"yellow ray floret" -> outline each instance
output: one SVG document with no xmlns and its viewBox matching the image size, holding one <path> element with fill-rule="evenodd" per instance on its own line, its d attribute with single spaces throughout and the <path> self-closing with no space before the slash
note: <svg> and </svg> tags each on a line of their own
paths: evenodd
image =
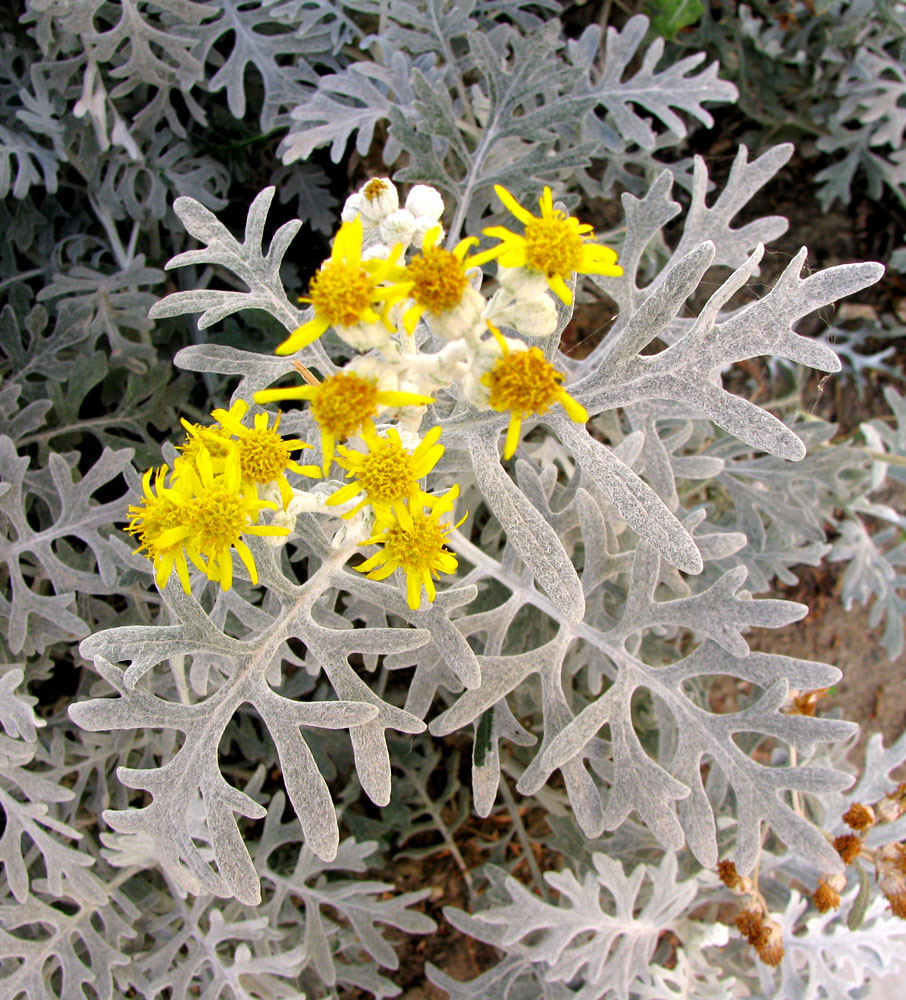
<svg viewBox="0 0 906 1000">
<path fill-rule="evenodd" d="M 314 309 L 314 317 L 295 330 L 276 350 L 277 355 L 288 355 L 312 343 L 330 327 L 352 327 L 362 324 L 388 323 L 387 310 L 389 305 L 405 297 L 407 288 L 396 285 L 381 286 L 395 268 L 395 262 L 404 248 L 398 244 L 386 260 L 362 260 L 362 222 L 358 215 L 353 221 L 344 223 L 335 237 L 331 255 L 322 265 L 310 282 L 309 295 L 299 300 L 311 303 Z"/>
<path fill-rule="evenodd" d="M 415 329 L 419 318 L 426 312 L 436 317 L 457 308 L 470 284 L 466 272 L 473 266 L 472 258 L 466 257 L 468 249 L 479 242 L 475 237 L 465 238 L 451 251 L 437 245 L 442 232 L 441 226 L 436 226 L 427 231 L 423 242 L 422 253 L 415 257 L 395 274 L 399 281 L 408 285 L 408 295 L 414 303 L 403 314 L 404 329 L 411 334 Z"/>
<path fill-rule="evenodd" d="M 343 515 L 349 518 L 367 505 L 371 505 L 377 514 L 386 518 L 393 514 L 404 527 L 412 525 L 411 511 L 430 501 L 418 484 L 433 468 L 444 452 L 444 447 L 437 443 L 442 429 L 438 426 L 431 429 L 414 450 L 410 451 L 404 447 L 398 431 L 391 427 L 383 438 L 370 428 L 363 429 L 362 436 L 367 449 L 364 453 L 350 448 L 341 447 L 338 463 L 354 481 L 343 486 L 326 501 L 328 505 L 339 505 L 363 494 L 363 498 L 355 508 Z"/>
<path fill-rule="evenodd" d="M 254 399 L 259 404 L 287 400 L 307 400 L 311 402 L 312 414 L 320 429 L 323 459 L 323 473 L 326 477 L 332 462 L 336 444 L 360 432 L 367 427 L 373 427 L 372 421 L 382 407 L 420 406 L 434 402 L 433 397 L 395 390 L 380 390 L 376 379 L 363 377 L 351 371 L 342 371 L 317 384 L 300 386 L 283 389 L 263 390 L 255 393 Z"/>
<path fill-rule="evenodd" d="M 408 605 L 415 611 L 420 607 L 423 587 L 431 603 L 436 597 L 435 579 L 442 573 L 449 574 L 456 571 L 458 563 L 455 555 L 445 547 L 448 533 L 463 522 L 466 515 L 455 525 L 439 523 L 439 518 L 451 510 L 458 493 L 458 486 L 454 485 L 446 494 L 433 500 L 430 513 L 415 509 L 411 511 L 411 526 L 402 523 L 391 508 L 388 514 L 376 512 L 376 526 L 381 529 L 361 545 L 377 544 L 381 546 L 380 550 L 356 568 L 370 579 L 384 580 L 399 568 L 405 573 Z"/>
<path fill-rule="evenodd" d="M 514 454 L 518 443 L 522 419 L 528 416 L 544 414 L 554 403 L 559 402 L 573 421 L 584 424 L 589 418 L 587 411 L 560 385 L 564 377 L 544 356 L 537 347 L 529 347 L 524 350 L 512 350 L 496 328 L 487 323 L 502 352 L 502 357 L 481 378 L 480 382 L 490 390 L 488 405 L 497 412 L 512 411 L 502 458 L 509 459 Z"/>
<path fill-rule="evenodd" d="M 157 586 L 163 590 L 174 567 L 185 591 L 190 593 L 190 581 L 185 550 L 180 541 L 164 544 L 160 540 L 167 539 L 173 530 L 179 528 L 184 520 L 184 491 L 179 491 L 175 488 L 167 488 L 166 481 L 169 470 L 167 464 L 155 469 L 146 470 L 143 477 L 143 495 L 138 504 L 130 505 L 128 509 L 129 524 L 126 530 L 135 536 L 140 543 L 136 552 L 143 552 L 153 564 Z M 183 493 L 183 499 L 177 501 L 173 495 L 178 492 Z"/>
<path fill-rule="evenodd" d="M 495 185 L 495 191 L 506 207 L 526 228 L 521 236 L 500 225 L 484 229 L 482 233 L 502 240 L 497 246 L 471 258 L 473 267 L 497 258 L 503 267 L 512 268 L 521 267 L 544 274 L 552 291 L 567 305 L 572 304 L 572 293 L 567 284 L 573 273 L 621 276 L 624 270 L 617 264 L 617 254 L 613 249 L 594 242 L 592 226 L 580 223 L 578 219 L 553 208 L 552 190 L 546 186 L 539 200 L 541 215 L 536 217 L 522 207 L 509 191 L 500 185 Z"/>
<path fill-rule="evenodd" d="M 253 428 L 246 427 L 242 422 L 249 409 L 249 404 L 243 400 L 237 400 L 229 410 L 219 409 L 212 410 L 212 416 L 227 433 L 236 437 L 238 448 L 243 489 L 248 491 L 257 499 L 259 486 L 276 482 L 285 510 L 292 496 L 292 489 L 285 475 L 286 469 L 303 475 L 306 469 L 290 458 L 292 451 L 313 447 L 299 439 L 284 439 L 278 432 L 281 415 L 277 413 L 273 427 L 268 427 L 269 415 L 265 413 L 255 414 Z"/>
<path fill-rule="evenodd" d="M 257 571 L 251 551 L 242 539 L 242 535 L 286 535 L 287 527 L 255 524 L 262 508 L 276 508 L 275 504 L 243 495 L 238 446 L 230 451 L 224 462 L 223 472 L 216 473 L 209 453 L 203 447 L 198 449 L 195 465 L 179 458 L 180 470 L 179 479 L 166 485 L 166 465 L 159 470 L 152 491 L 150 473 L 145 475 L 145 492 L 140 504 L 129 508 L 130 522 L 128 530 L 137 535 L 146 554 L 154 563 L 156 582 L 161 589 L 166 583 L 175 564 L 184 590 L 189 593 L 190 587 L 186 557 L 211 579 L 219 582 L 224 590 L 230 590 L 233 575 L 232 550 L 236 551 L 246 567 L 253 583 L 257 583 Z"/>
</svg>

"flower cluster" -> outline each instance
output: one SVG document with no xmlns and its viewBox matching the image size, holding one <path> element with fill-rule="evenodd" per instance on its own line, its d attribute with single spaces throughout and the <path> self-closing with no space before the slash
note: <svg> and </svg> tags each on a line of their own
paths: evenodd
<svg viewBox="0 0 906 1000">
<path fill-rule="evenodd" d="M 402 570 L 409 606 L 419 609 L 423 592 L 433 602 L 439 575 L 455 572 L 458 560 L 447 547 L 458 486 L 436 496 L 422 486 L 444 452 L 437 422 L 421 428 L 438 393 L 445 391 L 479 410 L 510 415 L 502 456 L 510 460 L 518 446 L 523 422 L 559 404 L 573 421 L 586 422 L 589 414 L 562 386 L 566 375 L 525 339 L 551 337 L 558 327 L 558 301 L 572 303 L 572 283 L 578 274 L 620 275 L 616 252 L 595 242 L 591 228 L 555 207 L 548 187 L 539 198 L 539 215 L 530 214 L 504 187 L 495 188 L 500 200 L 522 226 L 521 234 L 497 225 L 483 231 L 498 244 L 478 253 L 474 235 L 445 248 L 440 193 L 424 185 L 414 186 L 401 209 L 398 191 L 387 178 L 374 178 L 347 200 L 330 255 L 312 278 L 304 301 L 311 307 L 306 320 L 276 349 L 279 355 L 295 354 L 331 329 L 357 354 L 339 370 L 320 380 L 297 360 L 293 361 L 305 384 L 257 392 L 255 403 L 305 400 L 320 434 L 321 465 L 298 467 L 288 456 L 302 441 L 282 442 L 265 414 L 256 415 L 253 429 L 242 423 L 248 407 L 243 401 L 213 413 L 219 428 L 187 425 L 188 437 L 174 471 L 160 471 L 139 506 L 130 509 L 132 530 L 156 566 L 158 582 L 165 581 L 174 564 L 187 587 L 187 559 L 228 587 L 231 548 L 252 567 L 241 533 L 287 534 L 296 510 L 313 509 L 358 521 L 361 544 L 379 548 L 356 568 L 376 581 Z M 209 488 L 197 469 L 210 468 L 218 489 L 226 491 L 227 476 L 244 518 L 203 537 L 183 508 Z M 317 507 L 306 503 L 285 477 L 287 471 L 329 479 L 335 463 L 349 479 Z M 260 508 L 275 505 L 276 491 L 283 506 L 282 525 L 265 530 L 256 524 Z M 489 298 L 482 294 L 480 264 L 496 260 L 498 287 Z M 500 327 L 512 329 L 519 337 L 504 337 Z M 170 530 L 171 521 L 182 525 L 178 534 Z M 272 493 L 258 494 L 269 483 Z"/>
<path fill-rule="evenodd" d="M 863 860 L 874 866 L 879 889 L 886 898 L 894 915 L 906 920 L 906 842 L 892 842 L 876 848 L 866 845 L 866 835 L 875 826 L 896 822 L 906 811 L 906 781 L 873 805 L 853 802 L 842 816 L 842 820 L 853 832 L 839 835 L 831 841 L 845 865 L 860 865 Z M 812 898 L 817 909 L 822 912 L 838 908 L 841 901 L 840 894 L 846 883 L 845 876 L 825 876 L 821 878 Z"/>
<path fill-rule="evenodd" d="M 303 467 L 291 459 L 291 452 L 311 446 L 297 439 L 286 440 L 278 434 L 279 414 L 270 428 L 268 414 L 256 414 L 252 428 L 242 422 L 250 406 L 240 399 L 228 410 L 213 410 L 218 427 L 183 422 L 187 435 L 172 469 L 165 465 L 144 474 L 142 500 L 128 508 L 130 520 L 127 530 L 140 541 L 139 549 L 154 563 L 156 584 L 163 589 L 175 567 L 184 591 L 190 592 L 189 562 L 226 590 L 231 589 L 233 574 L 232 550 L 243 562 L 253 583 L 257 583 L 257 568 L 243 535 L 280 536 L 289 533 L 287 527 L 258 523 L 262 509 L 277 509 L 276 497 L 286 506 L 293 494 L 285 472 L 310 473 L 310 467 Z"/>
</svg>

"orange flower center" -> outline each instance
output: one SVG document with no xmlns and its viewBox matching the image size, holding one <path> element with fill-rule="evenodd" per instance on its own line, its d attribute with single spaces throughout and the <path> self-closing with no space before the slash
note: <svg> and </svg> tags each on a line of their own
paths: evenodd
<svg viewBox="0 0 906 1000">
<path fill-rule="evenodd" d="M 563 212 L 555 210 L 550 215 L 532 219 L 526 226 L 524 235 L 527 266 L 550 277 L 557 275 L 566 280 L 580 268 L 583 252 L 584 242 Z"/>
<path fill-rule="evenodd" d="M 426 567 L 433 570 L 438 557 L 449 551 L 444 546 L 446 533 L 448 526 L 440 526 L 437 521 L 422 513 L 413 512 L 412 517 L 413 521 L 412 528 L 407 530 L 398 524 L 389 529 L 386 539 L 382 540 L 390 562 L 400 567 L 407 572 L 419 572 Z"/>
<path fill-rule="evenodd" d="M 326 261 L 312 279 L 309 288 L 310 298 L 317 314 L 333 326 L 352 326 L 362 321 L 371 307 L 372 285 L 366 272 L 357 265 L 353 266 L 341 261 L 331 259 Z"/>
<path fill-rule="evenodd" d="M 494 367 L 482 378 L 482 382 L 490 388 L 489 404 L 496 411 L 508 410 L 525 414 L 544 414 L 556 400 L 561 391 L 560 383 L 564 376 L 552 366 L 537 347 L 531 347 L 525 350 L 511 352 L 498 360 Z"/>
<path fill-rule="evenodd" d="M 311 405 L 313 416 L 321 428 L 338 440 L 342 440 L 359 431 L 368 420 L 377 414 L 379 390 L 376 383 L 352 373 L 339 372 L 324 381 Z"/>
<path fill-rule="evenodd" d="M 459 304 L 468 281 L 460 262 L 452 252 L 440 247 L 430 247 L 425 250 L 422 255 L 413 259 L 408 266 L 407 270 L 414 283 L 411 295 L 417 304 L 424 307 L 434 314 L 438 314 L 448 310 Z"/>
</svg>

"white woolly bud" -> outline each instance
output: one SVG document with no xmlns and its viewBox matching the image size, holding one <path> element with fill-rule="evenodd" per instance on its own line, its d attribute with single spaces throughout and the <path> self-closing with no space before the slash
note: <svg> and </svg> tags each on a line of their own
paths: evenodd
<svg viewBox="0 0 906 1000">
<path fill-rule="evenodd" d="M 415 228 L 411 240 L 411 245 L 418 249 L 423 249 L 424 240 L 427 233 L 433 229 L 438 228 L 439 224 L 437 220 L 430 216 L 424 215 L 415 218 Z M 434 245 L 442 246 L 445 236 L 444 227 L 440 227 L 440 233 Z"/>
<path fill-rule="evenodd" d="M 426 312 L 425 317 L 432 333 L 448 341 L 464 337 L 476 327 L 480 320 L 486 303 L 483 296 L 470 285 L 464 289 L 459 303 L 452 308 L 437 314 Z"/>
<path fill-rule="evenodd" d="M 362 251 L 361 258 L 363 261 L 373 259 L 385 259 L 390 255 L 391 249 L 387 244 L 378 242 L 372 245 Z"/>
<path fill-rule="evenodd" d="M 497 317 L 499 322 L 511 326 L 525 336 L 536 337 L 548 336 L 556 330 L 558 317 L 556 306 L 550 296 L 542 294 L 535 298 L 518 300 L 500 312 Z"/>
<path fill-rule="evenodd" d="M 362 196 L 358 193 L 354 193 L 347 198 L 344 204 L 341 214 L 341 218 L 342 222 L 351 222 L 361 214 L 362 204 Z"/>
<path fill-rule="evenodd" d="M 388 178 L 373 178 L 366 183 L 360 191 L 361 199 L 361 213 L 364 219 L 372 225 L 376 225 L 388 215 L 398 210 L 399 206 L 399 196 L 396 188 Z"/>
<path fill-rule="evenodd" d="M 357 350 L 363 352 L 382 347 L 390 340 L 390 334 L 382 322 L 374 323 L 361 323 L 350 326 L 334 326 L 335 331 L 345 343 Z"/>
<path fill-rule="evenodd" d="M 288 510 L 278 510 L 273 514 L 272 523 L 275 526 L 288 529 L 288 534 L 278 535 L 270 535 L 264 536 L 265 543 L 271 547 L 277 549 L 282 548 L 287 542 L 294 530 L 296 521 L 296 514 L 292 513 Z"/>
<path fill-rule="evenodd" d="M 444 210 L 444 204 L 441 194 L 433 187 L 427 185 L 417 184 L 410 190 L 405 203 L 405 208 L 415 217 L 427 217 L 436 222 L 442 217 Z"/>
<path fill-rule="evenodd" d="M 416 218 L 404 208 L 391 213 L 381 220 L 379 229 L 382 241 L 392 246 L 400 242 L 407 248 L 411 243 L 417 227 Z"/>
<path fill-rule="evenodd" d="M 497 279 L 502 288 L 511 293 L 514 297 L 530 299 L 538 298 L 547 288 L 548 284 L 545 275 L 541 272 L 521 267 L 504 267 L 498 263 Z"/>
</svg>

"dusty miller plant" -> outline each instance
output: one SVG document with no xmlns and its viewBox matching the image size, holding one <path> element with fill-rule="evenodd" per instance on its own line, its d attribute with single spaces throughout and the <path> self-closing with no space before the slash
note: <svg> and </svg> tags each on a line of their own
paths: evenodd
<svg viewBox="0 0 906 1000">
<path fill-rule="evenodd" d="M 892 650 L 902 641 L 900 519 L 874 496 L 898 478 L 906 451 L 901 425 L 867 425 L 863 444 L 835 445 L 832 427 L 791 411 L 784 422 L 722 387 L 735 362 L 766 355 L 832 372 L 840 365 L 830 346 L 795 334 L 799 318 L 878 279 L 878 265 L 852 264 L 803 276 L 803 252 L 757 301 L 744 290 L 784 219 L 730 224 L 791 153 L 781 146 L 751 160 L 742 149 L 726 182 L 713 191 L 703 162 L 660 163 L 660 151 L 683 140 L 688 117 L 711 124 L 704 102 L 733 100 L 735 90 L 697 55 L 663 67 L 661 43 L 644 46 L 644 18 L 564 43 L 550 4 L 92 2 L 34 1 L 4 39 L 2 91 L 5 290 L 0 427 L 4 653 L 0 674 L 0 864 L 0 979 L 9 998 L 341 997 L 354 988 L 393 997 L 398 934 L 429 934 L 436 923 L 419 910 L 428 890 L 405 893 L 365 873 L 403 854 L 449 849 L 467 884 L 471 911 L 446 910 L 451 925 L 500 949 L 501 961 L 469 984 L 435 968 L 429 976 L 453 997 L 858 996 L 862 980 L 893 963 L 893 917 L 864 868 L 882 869 L 905 834 L 890 773 L 906 758 L 906 743 L 872 744 L 858 785 L 844 757 L 851 724 L 808 716 L 808 695 L 835 682 L 836 667 L 757 652 L 757 629 L 799 619 L 803 606 L 755 597 L 827 554 L 847 561 L 844 600 L 874 600 Z M 504 220 L 495 184 L 533 208 L 546 183 L 567 205 L 623 189 L 624 227 L 610 235 L 623 273 L 581 280 L 619 308 L 617 323 L 586 359 L 567 358 L 557 347 L 572 308 L 547 288 L 482 305 L 510 343 L 535 346 L 590 421 L 573 420 L 560 403 L 522 421 L 513 456 L 501 461 L 499 439 L 510 421 L 454 379 L 439 380 L 425 412 L 384 410 L 384 421 L 423 438 L 439 429 L 444 449 L 422 485 L 434 495 L 457 484 L 456 517 L 444 515 L 444 538 L 459 564 L 413 607 L 401 575 L 371 580 L 360 573 L 364 537 L 323 502 L 342 475 L 286 472 L 295 507 L 264 499 L 260 523 L 292 532 L 281 547 L 247 536 L 253 571 L 232 553 L 155 587 L 158 571 L 121 529 L 150 466 L 177 463 L 181 415 L 200 428 L 212 411 L 300 377 L 289 359 L 245 348 L 260 326 L 292 337 L 311 317 L 294 303 L 299 281 L 289 263 L 303 221 L 328 234 L 337 228 L 323 168 L 304 160 L 323 146 L 337 162 L 351 137 L 364 155 L 385 128 L 382 156 L 400 185 L 431 185 L 442 194 L 447 243 Z M 820 914 L 802 892 L 843 872 L 837 838 L 853 802 L 877 807 L 838 909 Z M 249 200 L 244 234 L 218 219 L 231 179 L 251 185 L 250 157 L 267 132 L 280 144 L 270 187 Z M 733 893 L 787 949 L 778 971 L 766 966 L 717 915 Z M 388 352 L 359 350 L 329 331 L 293 356 L 320 380 Z M 510 832 L 472 872 L 457 847 L 457 828 L 471 813 L 507 815 Z M 423 317 L 397 340 L 409 372 L 446 349 Z M 559 870 L 540 870 L 517 803 L 538 817 Z M 750 686 L 737 713 L 721 713 L 708 698 L 716 676 Z M 280 433 L 318 445 L 319 431 L 309 407 L 284 413 Z M 201 313 L 200 329 L 231 323 L 227 347 L 165 320 Z M 382 217 L 364 235 L 375 261 L 401 231 Z M 275 191 L 301 218 L 273 224 Z M 495 275 L 471 269 L 471 288 L 487 297 Z M 712 875 L 720 859 L 735 861 L 739 883 Z"/>
</svg>

